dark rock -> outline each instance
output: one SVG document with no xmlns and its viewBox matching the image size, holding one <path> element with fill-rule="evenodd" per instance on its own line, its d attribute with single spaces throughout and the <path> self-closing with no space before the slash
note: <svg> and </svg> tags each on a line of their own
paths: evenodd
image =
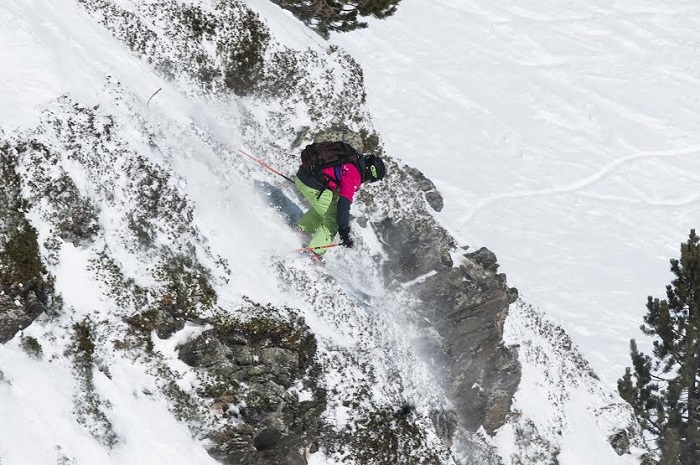
<svg viewBox="0 0 700 465">
<path fill-rule="evenodd" d="M 170 301 L 164 301 L 154 308 L 127 318 L 126 322 L 135 328 L 146 333 L 155 331 L 158 338 L 163 339 L 167 339 L 175 333 L 184 328 L 186 321 L 193 321 L 197 323 L 203 323 L 195 318 L 189 318 Z"/>
<path fill-rule="evenodd" d="M 299 357 L 297 353 L 286 349 L 272 347 L 270 348 L 263 348 L 261 351 L 260 362 L 265 365 L 270 367 L 277 380 L 283 384 L 289 385 L 299 369 Z"/>
<path fill-rule="evenodd" d="M 490 390 L 485 407 L 483 423 L 484 429 L 488 432 L 493 432 L 503 424 L 511 408 L 512 398 L 520 382 L 521 373 L 516 348 L 499 345 L 494 351 L 492 356 L 483 362 L 487 365 L 496 368 L 485 372 L 482 384 Z"/>
<path fill-rule="evenodd" d="M 212 456 L 223 464 L 250 465 L 307 465 L 307 461 L 304 455 L 304 448 L 302 438 L 298 435 L 285 435 L 276 429 L 264 429 L 253 439 L 253 443 L 257 443 L 261 448 L 249 446 L 247 442 L 224 442 L 216 448 L 209 451 Z"/>
<path fill-rule="evenodd" d="M 433 220 L 419 218 L 411 222 L 405 221 L 395 222 L 389 217 L 380 223 L 377 228 L 381 238 L 387 245 L 388 259 L 384 269 L 386 281 L 396 280 L 403 282 L 411 281 L 433 271 L 445 270 L 452 266 L 452 260 L 448 251 L 454 242 L 445 230 L 435 228 Z"/>
<path fill-rule="evenodd" d="M 266 428 L 261 431 L 254 439 L 253 444 L 255 448 L 259 451 L 270 450 L 276 448 L 279 444 L 279 442 L 283 435 L 283 433 L 277 429 L 273 428 Z"/>
<path fill-rule="evenodd" d="M 415 406 L 414 406 L 410 404 L 403 404 L 399 409 L 396 415 L 400 418 L 405 418 L 411 415 L 415 410 Z"/>
<path fill-rule="evenodd" d="M 624 429 L 616 432 L 608 437 L 609 442 L 617 454 L 620 456 L 630 453 L 631 442 L 630 437 L 630 432 Z"/>
<path fill-rule="evenodd" d="M 436 410 L 430 413 L 430 417 L 436 430 L 437 435 L 442 440 L 446 447 L 451 448 L 453 444 L 453 438 L 458 426 L 459 421 L 455 412 L 454 411 Z"/>
<path fill-rule="evenodd" d="M 184 328 L 186 319 L 182 313 L 172 304 L 165 305 L 161 305 L 158 312 L 155 330 L 157 336 L 161 339 L 167 339 L 175 333 Z"/>
<path fill-rule="evenodd" d="M 445 270 L 414 286 L 415 294 L 426 303 L 425 311 L 442 339 L 441 344 L 434 347 L 434 351 L 441 352 L 440 357 L 447 364 L 443 367 L 449 376 L 447 386 L 463 425 L 474 432 L 482 425 L 490 433 L 502 424 L 509 409 L 512 396 L 519 382 L 520 374 L 516 354 L 501 345 L 502 325 L 509 305 L 517 295 L 495 279 L 488 279 L 482 271 L 462 267 Z"/>
<path fill-rule="evenodd" d="M 52 205 L 55 210 L 52 215 L 52 221 L 56 226 L 58 236 L 76 246 L 91 242 L 99 231 L 99 225 L 97 217 L 98 211 L 88 200 L 81 195 L 75 183 L 71 177 L 64 173 L 55 179 L 48 181 L 41 193 Z M 48 158 L 50 150 L 44 147 Z"/>
<path fill-rule="evenodd" d="M 474 252 L 466 254 L 464 256 L 482 266 L 486 271 L 492 272 L 496 272 L 499 266 L 497 263 L 497 259 L 494 253 L 484 247 Z"/>
<path fill-rule="evenodd" d="M 425 192 L 425 198 L 427 202 L 435 211 L 440 212 L 444 205 L 443 199 L 440 193 L 436 189 L 435 191 Z"/>
<path fill-rule="evenodd" d="M 274 455 L 267 453 L 262 454 L 268 459 L 267 463 L 271 465 L 307 465 L 307 461 L 304 455 L 304 451 L 306 447 L 306 442 L 301 435 L 291 435 L 282 439 L 275 449 L 273 449 Z"/>
<path fill-rule="evenodd" d="M 180 347 L 178 357 L 185 363 L 193 367 L 211 367 L 220 370 L 231 365 L 228 359 L 231 351 L 223 344 L 210 332 L 206 332 L 198 337 Z"/>
<path fill-rule="evenodd" d="M 437 190 L 433 182 L 429 179 L 419 170 L 413 167 L 405 167 L 407 174 L 413 178 L 417 185 L 418 190 L 424 193 L 426 201 L 431 208 L 437 212 L 441 211 L 444 205 L 443 199 L 441 195 Z"/>
<path fill-rule="evenodd" d="M 306 465 L 305 451 L 320 431 L 320 417 L 325 409 L 325 392 L 318 388 L 314 376 L 318 369 L 315 365 L 315 340 L 307 327 L 299 322 L 288 322 L 271 318 L 257 318 L 244 322 L 230 321 L 226 323 L 212 322 L 214 329 L 208 330 L 179 348 L 179 358 L 189 365 L 203 370 L 213 382 L 202 387 L 203 397 L 212 397 L 217 404 L 231 404 L 235 398 L 237 407 L 236 424 L 210 433 L 209 438 L 214 445 L 208 450 L 211 456 L 225 464 L 268 465 Z M 308 377 L 304 385 L 313 392 L 313 400 L 302 402 L 286 391 L 299 380 L 302 375 Z"/>
<path fill-rule="evenodd" d="M 233 362 L 237 365 L 242 366 L 250 366 L 254 365 L 259 357 L 258 352 L 254 347 L 246 345 L 237 345 L 227 345 L 230 349 L 231 353 L 231 358 Z"/>
<path fill-rule="evenodd" d="M 495 275 L 498 266 L 495 254 L 485 248 L 465 255 L 466 259 L 456 267 L 450 260 L 444 259 L 454 247 L 452 238 L 429 217 L 395 222 L 389 218 L 376 225 L 381 240 L 386 244 L 389 258 L 384 270 L 386 281 L 410 282 L 416 280 L 409 288 L 424 304 L 418 309 L 419 317 L 427 319 L 438 336 L 422 338 L 421 348 L 443 378 L 445 388 L 455 406 L 459 422 L 471 432 L 483 426 L 490 434 L 504 423 L 520 379 L 520 368 L 515 350 L 502 345 L 502 332 L 509 305 L 517 299 L 517 289 L 507 287 L 505 274 Z"/>
<path fill-rule="evenodd" d="M 45 305 L 40 302 L 33 290 L 27 290 L 19 286 L 5 286 L 0 288 L 3 292 L 0 296 L 0 343 L 4 343 L 10 340 L 20 331 L 27 327 L 41 314 L 45 311 Z"/>
</svg>

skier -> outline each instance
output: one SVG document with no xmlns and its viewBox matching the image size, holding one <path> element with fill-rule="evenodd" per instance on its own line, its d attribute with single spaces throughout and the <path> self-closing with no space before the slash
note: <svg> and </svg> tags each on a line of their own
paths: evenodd
<svg viewBox="0 0 700 465">
<path fill-rule="evenodd" d="M 341 245 L 351 248 L 355 244 L 350 235 L 350 206 L 356 193 L 363 182 L 377 182 L 385 177 L 385 165 L 381 159 L 373 155 L 363 156 L 348 144 L 343 142 L 327 142 L 308 145 L 302 153 L 302 162 L 294 181 L 298 190 L 309 202 L 311 207 L 301 218 L 298 223 L 298 230 L 312 235 L 307 247 L 315 249 L 311 252 L 313 260 L 319 262 L 326 249 L 320 247 L 331 244 L 336 232 L 341 236 Z"/>
</svg>

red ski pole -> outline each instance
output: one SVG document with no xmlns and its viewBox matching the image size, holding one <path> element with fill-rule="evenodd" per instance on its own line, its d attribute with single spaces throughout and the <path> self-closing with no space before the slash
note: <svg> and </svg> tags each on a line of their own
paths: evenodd
<svg viewBox="0 0 700 465">
<path fill-rule="evenodd" d="M 338 246 L 341 244 L 335 243 L 332 244 L 324 245 L 323 246 L 311 247 L 302 248 L 294 250 L 294 252 L 314 251 L 315 250 L 320 249 L 324 249 Z"/>
<path fill-rule="evenodd" d="M 267 169 L 293 183 L 294 181 L 290 178 L 273 168 L 271 166 L 240 149 L 238 149 L 238 152 L 248 157 L 259 164 Z"/>
</svg>

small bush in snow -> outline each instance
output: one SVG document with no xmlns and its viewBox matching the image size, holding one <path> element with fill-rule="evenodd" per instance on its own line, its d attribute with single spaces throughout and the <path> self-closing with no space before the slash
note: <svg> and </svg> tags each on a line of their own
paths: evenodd
<svg viewBox="0 0 700 465">
<path fill-rule="evenodd" d="M 37 339 L 31 336 L 23 336 L 20 343 L 23 350 L 29 355 L 34 358 L 40 359 L 43 354 L 42 346 Z"/>
<path fill-rule="evenodd" d="M 112 424 L 105 412 L 111 410 L 111 404 L 107 401 L 101 399 L 96 389 L 94 382 L 95 355 L 96 347 L 95 323 L 88 318 L 73 325 L 73 342 L 72 346 L 73 364 L 79 384 L 79 388 L 74 397 L 74 413 L 78 422 L 85 427 L 93 437 L 107 447 L 112 448 L 119 442 L 119 438 L 115 432 Z"/>
</svg>

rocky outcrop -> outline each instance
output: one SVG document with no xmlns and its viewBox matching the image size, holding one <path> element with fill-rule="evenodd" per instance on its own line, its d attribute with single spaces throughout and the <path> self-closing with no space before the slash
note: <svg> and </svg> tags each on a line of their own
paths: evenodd
<svg viewBox="0 0 700 465">
<path fill-rule="evenodd" d="M 223 464 L 275 465 L 303 465 L 307 463 L 306 454 L 309 449 L 313 451 L 320 426 L 320 415 L 325 409 L 325 392 L 317 386 L 316 376 L 318 368 L 315 364 L 316 341 L 302 320 L 285 321 L 257 316 L 250 320 L 221 323 L 180 347 L 179 358 L 208 377 L 199 392 L 200 396 L 211 401 L 214 408 L 227 420 L 226 425 L 210 434 L 209 438 L 214 445 L 208 452 Z"/>
<path fill-rule="evenodd" d="M 7 286 L 2 286 L 0 294 L 0 343 L 4 343 L 12 339 L 17 333 L 30 325 L 38 316 L 44 312 L 45 306 L 39 300 L 34 289 L 26 289 L 20 285 L 9 285 Z"/>
<path fill-rule="evenodd" d="M 460 424 L 472 432 L 483 426 L 487 432 L 492 432 L 504 423 L 520 378 L 520 367 L 515 349 L 502 345 L 502 332 L 509 305 L 517 299 L 517 289 L 507 287 L 505 274 L 496 274 L 497 266 L 495 254 L 484 248 L 472 253 L 463 254 L 461 260 L 455 264 L 449 252 L 455 248 L 449 235 L 429 217 L 410 221 L 385 220 L 377 226 L 378 233 L 387 247 L 389 259 L 386 263 L 384 273 L 387 280 L 409 285 L 412 292 L 423 303 L 417 312 L 439 336 L 424 339 L 422 350 L 438 364 L 436 371 L 442 377 L 444 386 L 455 406 Z"/>
<path fill-rule="evenodd" d="M 48 306 L 53 290 L 53 280 L 43 265 L 40 253 L 37 232 L 27 219 L 24 212 L 28 211 L 29 204 L 22 194 L 22 184 L 18 168 L 19 159 L 16 151 L 10 143 L 1 143 L 0 149 L 0 343 L 4 343 L 12 339 L 17 333 L 30 325 Z"/>
<path fill-rule="evenodd" d="M 408 174 L 414 179 L 418 188 L 423 194 L 428 205 L 435 211 L 440 212 L 444 206 L 444 202 L 442 196 L 437 189 L 433 182 L 420 171 L 413 167 L 408 166 L 404 168 Z"/>
<path fill-rule="evenodd" d="M 630 448 L 632 444 L 631 438 L 634 434 L 634 433 L 624 429 L 621 429 L 616 432 L 608 437 L 609 442 L 619 457 L 620 456 L 630 453 Z"/>
</svg>

